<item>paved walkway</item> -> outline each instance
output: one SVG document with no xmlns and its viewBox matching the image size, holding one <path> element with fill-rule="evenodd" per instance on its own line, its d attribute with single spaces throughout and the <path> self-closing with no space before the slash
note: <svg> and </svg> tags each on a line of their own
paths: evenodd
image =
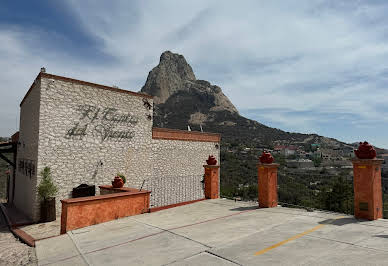
<svg viewBox="0 0 388 266">
<path fill-rule="evenodd" d="M 153 213 L 134 216 L 76 230 L 60 236 L 36 242 L 36 249 L 39 265 L 207 265 L 388 265 L 388 220 L 368 221 L 359 221 L 350 216 L 323 212 L 307 212 L 303 210 L 278 207 L 269 209 L 258 209 L 249 203 L 220 200 L 209 200 Z"/>
<path fill-rule="evenodd" d="M 35 265 L 37 264 L 36 260 L 35 249 L 24 244 L 15 238 L 6 225 L 3 215 L 0 210 L 0 265 Z"/>
</svg>

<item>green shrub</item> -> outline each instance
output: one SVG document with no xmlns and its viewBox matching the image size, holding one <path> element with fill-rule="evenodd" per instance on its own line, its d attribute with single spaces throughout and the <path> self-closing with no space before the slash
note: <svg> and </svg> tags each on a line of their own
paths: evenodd
<svg viewBox="0 0 388 266">
<path fill-rule="evenodd" d="M 53 182 L 51 175 L 51 171 L 49 167 L 45 167 L 40 173 L 43 179 L 41 181 L 38 187 L 38 192 L 39 196 L 42 200 L 46 200 L 50 198 L 55 197 L 56 193 L 57 193 L 58 189 L 54 183 Z"/>
</svg>

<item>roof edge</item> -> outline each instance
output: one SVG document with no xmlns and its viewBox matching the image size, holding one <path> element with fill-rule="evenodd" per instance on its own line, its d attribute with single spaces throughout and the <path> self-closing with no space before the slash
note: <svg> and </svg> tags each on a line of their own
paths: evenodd
<svg viewBox="0 0 388 266">
<path fill-rule="evenodd" d="M 153 139 L 176 140 L 191 141 L 210 142 L 218 142 L 218 144 L 221 140 L 221 134 L 217 133 L 212 133 L 196 131 L 189 131 L 173 129 L 163 128 L 158 128 L 154 127 L 153 129 L 152 127 L 152 137 Z"/>
<path fill-rule="evenodd" d="M 153 96 L 147 95 L 148 94 L 139 93 L 127 90 L 117 88 L 109 86 L 99 84 L 70 78 L 47 73 L 40 72 L 35 79 L 33 83 L 30 87 L 26 94 L 23 98 L 20 104 L 20 106 L 22 105 L 27 97 L 31 91 L 36 81 L 42 78 L 48 78 L 70 82 L 78 84 L 85 85 L 111 91 L 128 94 L 140 97 L 153 99 Z"/>
</svg>

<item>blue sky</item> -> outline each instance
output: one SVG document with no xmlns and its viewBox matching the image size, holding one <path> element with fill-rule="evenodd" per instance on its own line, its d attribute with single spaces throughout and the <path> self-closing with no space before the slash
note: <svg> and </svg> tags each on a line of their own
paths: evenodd
<svg viewBox="0 0 388 266">
<path fill-rule="evenodd" d="M 388 16 L 388 1 L 322 1 L 318 0 L 238 1 L 70 1 L 3 1 L 0 10 L 0 136 L 8 136 L 17 130 L 20 102 L 42 66 L 46 66 L 47 72 L 136 91 L 140 90 L 146 79 L 148 73 L 158 62 L 161 53 L 167 49 L 184 55 L 193 68 L 197 78 L 219 85 L 239 110 L 242 115 L 268 125 L 292 132 L 315 133 L 348 142 L 353 142 L 366 140 L 377 146 L 388 148 Z"/>
</svg>

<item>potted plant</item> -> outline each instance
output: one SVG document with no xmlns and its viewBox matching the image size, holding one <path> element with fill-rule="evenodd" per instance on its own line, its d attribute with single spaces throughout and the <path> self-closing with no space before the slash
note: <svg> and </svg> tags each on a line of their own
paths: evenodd
<svg viewBox="0 0 388 266">
<path fill-rule="evenodd" d="M 123 186 L 126 182 L 126 178 L 123 174 L 117 173 L 113 181 L 112 182 L 112 187 L 115 188 L 119 188 L 123 187 Z"/>
<path fill-rule="evenodd" d="M 58 190 L 56 186 L 53 182 L 51 175 L 51 171 L 49 167 L 45 167 L 40 173 L 42 177 L 42 179 L 38 187 L 38 194 L 41 200 L 42 200 L 41 205 L 41 221 L 43 222 L 47 222 L 56 220 L 56 219 L 55 196 Z"/>
</svg>

